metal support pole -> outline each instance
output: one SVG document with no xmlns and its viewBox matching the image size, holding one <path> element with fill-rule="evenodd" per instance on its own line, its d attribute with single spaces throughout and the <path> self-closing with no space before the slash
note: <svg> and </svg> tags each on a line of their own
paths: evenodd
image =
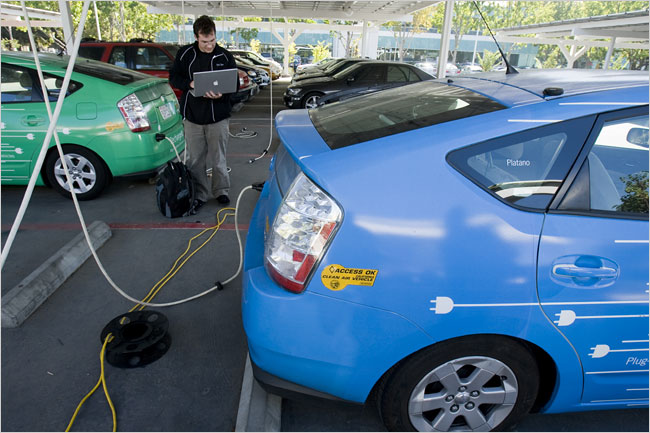
<svg viewBox="0 0 650 433">
<path fill-rule="evenodd" d="M 98 40 L 102 40 L 100 26 L 99 21 L 97 8 L 96 1 L 93 0 L 94 13 L 95 17 L 97 33 L 97 38 Z"/>
<path fill-rule="evenodd" d="M 74 43 L 74 27 L 72 19 L 72 15 L 70 7 L 67 0 L 58 0 L 61 22 L 63 29 L 66 48 L 67 53 L 70 54 L 72 50 Z"/>
<path fill-rule="evenodd" d="M 364 20 L 363 23 L 362 38 L 361 53 L 360 53 L 362 58 L 366 57 L 367 45 L 367 30 L 368 24 L 367 26 L 367 21 Z"/>
<path fill-rule="evenodd" d="M 616 42 L 616 38 L 614 35 L 611 39 L 610 45 L 607 52 L 603 67 L 603 69 L 609 69 L 611 61 L 611 58 L 613 54 L 614 48 Z"/>
<path fill-rule="evenodd" d="M 448 57 L 450 41 L 450 34 L 453 12 L 454 0 L 446 0 L 443 27 L 441 34 L 441 44 L 439 54 L 437 69 L 437 78 L 445 78 L 446 65 Z"/>
<path fill-rule="evenodd" d="M 477 48 L 478 36 L 479 30 L 477 27 L 476 31 L 474 47 L 473 51 L 472 62 L 471 60 L 472 65 L 474 65 L 476 56 Z"/>
</svg>

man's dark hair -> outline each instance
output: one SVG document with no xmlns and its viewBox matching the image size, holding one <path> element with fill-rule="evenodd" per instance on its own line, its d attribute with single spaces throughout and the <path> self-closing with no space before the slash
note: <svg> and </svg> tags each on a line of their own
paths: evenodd
<svg viewBox="0 0 650 433">
<path fill-rule="evenodd" d="M 216 33 L 216 28 L 214 22 L 208 16 L 204 15 L 196 19 L 193 25 L 194 36 L 198 38 L 198 34 L 208 35 L 212 33 Z"/>
</svg>

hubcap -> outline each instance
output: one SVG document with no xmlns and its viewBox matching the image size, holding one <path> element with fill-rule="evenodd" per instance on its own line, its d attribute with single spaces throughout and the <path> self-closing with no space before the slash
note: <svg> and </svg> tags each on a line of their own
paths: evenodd
<svg viewBox="0 0 650 433">
<path fill-rule="evenodd" d="M 86 193 L 91 190 L 96 184 L 96 169 L 90 161 L 81 155 L 73 153 L 64 154 L 74 190 L 76 194 Z M 54 175 L 59 185 L 67 191 L 70 191 L 60 157 L 54 165 Z"/>
<path fill-rule="evenodd" d="M 409 418 L 414 427 L 419 431 L 489 431 L 499 425 L 510 413 L 514 407 L 518 392 L 517 381 L 512 371 L 500 361 L 492 358 L 475 356 L 455 359 L 437 367 L 424 376 L 414 388 L 409 401 Z"/>
<path fill-rule="evenodd" d="M 307 100 L 305 104 L 305 108 L 310 109 L 318 107 L 318 102 L 320 98 L 319 96 L 310 96 Z"/>
</svg>

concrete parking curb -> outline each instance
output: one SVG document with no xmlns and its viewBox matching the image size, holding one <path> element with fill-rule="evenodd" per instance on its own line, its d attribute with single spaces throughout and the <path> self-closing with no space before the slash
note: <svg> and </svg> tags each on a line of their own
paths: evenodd
<svg viewBox="0 0 650 433">
<path fill-rule="evenodd" d="M 243 379 L 235 431 L 240 432 L 277 432 L 281 431 L 281 397 L 266 392 L 261 387 L 254 379 L 249 355 L 247 355 L 245 370 Z"/>
<path fill-rule="evenodd" d="M 56 253 L 2 297 L 2 310 L 1 324 L 2 328 L 14 328 L 19 326 L 71 275 L 90 257 L 91 253 L 83 233 L 80 233 Z M 113 235 L 107 223 L 100 221 L 95 221 L 87 227 L 94 249 L 99 248 Z"/>
</svg>

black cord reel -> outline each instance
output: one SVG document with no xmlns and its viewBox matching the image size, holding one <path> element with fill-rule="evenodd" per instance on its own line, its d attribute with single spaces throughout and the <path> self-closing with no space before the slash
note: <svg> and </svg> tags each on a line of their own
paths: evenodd
<svg viewBox="0 0 650 433">
<path fill-rule="evenodd" d="M 161 358 L 169 349 L 171 342 L 171 336 L 167 333 L 169 323 L 167 318 L 162 313 L 151 310 L 142 310 L 119 315 L 110 321 L 103 329 L 101 335 L 102 345 L 108 335 L 112 334 L 113 340 L 106 344 L 105 358 L 109 364 L 121 368 L 143 367 Z"/>
</svg>

